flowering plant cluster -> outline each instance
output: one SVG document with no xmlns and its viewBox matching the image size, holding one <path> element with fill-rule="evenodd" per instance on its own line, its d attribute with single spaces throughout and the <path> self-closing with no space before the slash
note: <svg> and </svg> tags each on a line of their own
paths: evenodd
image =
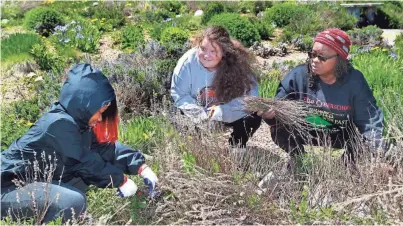
<svg viewBox="0 0 403 226">
<path fill-rule="evenodd" d="M 53 35 L 54 38 L 57 39 L 57 43 L 63 45 L 69 45 L 73 47 L 77 48 L 82 51 L 92 53 L 97 51 L 99 42 L 101 36 L 101 32 L 93 25 L 86 21 L 82 20 L 76 21 L 74 20 L 69 23 L 63 26 L 59 25 L 55 27 L 55 31 Z"/>
</svg>

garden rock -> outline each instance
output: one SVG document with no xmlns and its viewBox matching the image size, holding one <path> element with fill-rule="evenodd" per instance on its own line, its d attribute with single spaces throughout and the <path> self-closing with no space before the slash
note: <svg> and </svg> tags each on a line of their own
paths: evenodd
<svg viewBox="0 0 403 226">
<path fill-rule="evenodd" d="M 259 42 L 254 42 L 254 44 L 248 49 L 251 51 L 256 55 L 261 57 L 265 59 L 267 59 L 271 56 L 279 56 L 283 57 L 287 55 L 288 54 L 287 45 L 283 43 L 281 43 L 276 47 L 271 46 L 266 44 L 263 44 Z"/>
<path fill-rule="evenodd" d="M 194 16 L 198 17 L 196 16 L 202 16 L 204 14 L 203 10 L 197 10 L 194 15 Z"/>
</svg>

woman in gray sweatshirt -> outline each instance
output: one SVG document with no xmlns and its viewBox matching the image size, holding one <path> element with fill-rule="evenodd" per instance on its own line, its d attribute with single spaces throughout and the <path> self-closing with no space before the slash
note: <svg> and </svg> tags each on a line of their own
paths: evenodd
<svg viewBox="0 0 403 226">
<path fill-rule="evenodd" d="M 171 86 L 171 95 L 174 101 L 174 105 L 185 115 L 191 118 L 196 124 L 208 120 L 221 121 L 234 129 L 228 142 L 233 146 L 238 146 L 245 147 L 248 140 L 260 126 L 261 122 L 261 118 L 254 113 L 247 112 L 242 103 L 241 96 L 248 95 L 258 96 L 258 84 L 250 64 L 248 57 L 248 52 L 243 48 L 241 44 L 231 39 L 229 34 L 226 29 L 218 26 L 211 26 L 206 29 L 203 34 L 195 39 L 195 46 L 182 56 L 178 62 L 173 74 Z"/>
<path fill-rule="evenodd" d="M 361 136 L 366 140 L 371 142 L 375 148 L 382 147 L 383 115 L 363 74 L 352 66 L 347 59 L 351 42 L 349 36 L 343 31 L 339 29 L 327 29 L 316 36 L 312 50 L 309 54 L 308 64 L 297 66 L 280 82 L 275 99 L 283 98 L 303 101 L 308 104 L 311 114 L 307 119 L 313 128 L 305 133 L 294 133 L 284 126 L 276 122 L 274 111 L 258 112 L 271 127 L 271 134 L 273 141 L 292 156 L 304 152 L 303 144 L 310 144 L 323 146 L 327 143 L 336 148 L 345 148 L 344 159 L 354 163 L 355 152 L 362 149 Z M 357 127 L 359 134 L 355 132 Z"/>
</svg>

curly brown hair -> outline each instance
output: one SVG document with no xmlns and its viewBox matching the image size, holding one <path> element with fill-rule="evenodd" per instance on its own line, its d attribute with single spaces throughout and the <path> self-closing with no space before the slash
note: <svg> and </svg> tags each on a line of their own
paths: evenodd
<svg viewBox="0 0 403 226">
<path fill-rule="evenodd" d="M 226 29 L 220 26 L 211 26 L 206 28 L 203 33 L 195 37 L 193 41 L 194 46 L 200 46 L 204 38 L 206 38 L 211 42 L 216 44 L 222 49 L 222 58 L 218 66 L 213 80 L 211 86 L 215 91 L 217 100 L 226 103 L 235 98 L 243 96 L 245 93 L 249 93 L 252 87 L 256 85 L 257 81 L 255 74 L 252 69 L 251 64 L 252 58 L 247 50 L 237 41 L 232 39 Z"/>
</svg>

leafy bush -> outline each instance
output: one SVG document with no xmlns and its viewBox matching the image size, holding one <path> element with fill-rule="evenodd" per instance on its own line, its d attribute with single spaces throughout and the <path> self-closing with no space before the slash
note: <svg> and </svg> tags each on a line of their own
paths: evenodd
<svg viewBox="0 0 403 226">
<path fill-rule="evenodd" d="M 40 113 L 39 108 L 37 105 L 37 99 L 35 98 L 31 100 L 26 100 L 14 102 L 8 107 L 4 107 L 1 112 L 2 123 L 1 124 L 1 135 L 2 133 L 1 146 L 2 150 L 6 149 L 14 140 L 23 135 L 36 120 L 40 117 Z"/>
<path fill-rule="evenodd" d="M 396 36 L 394 43 L 395 43 L 395 49 L 398 56 L 399 57 L 403 60 L 403 33 L 399 34 L 401 35 Z"/>
<path fill-rule="evenodd" d="M 101 34 L 97 28 L 89 22 L 84 20 L 78 20 L 76 21 L 74 20 L 64 26 L 59 26 L 55 28 L 55 32 L 53 36 L 53 41 L 60 45 L 68 45 L 77 48 L 82 51 L 85 52 L 93 53 L 97 51 Z"/>
<path fill-rule="evenodd" d="M 175 14 L 175 15 L 180 14 L 180 11 L 182 6 L 181 2 L 177 1 L 161 1 L 159 2 L 155 2 L 156 6 L 159 8 L 165 9 L 166 10 Z"/>
<path fill-rule="evenodd" d="M 368 26 L 366 27 L 361 29 L 357 29 L 349 31 L 348 32 L 352 42 L 352 44 L 365 45 L 373 45 L 371 46 L 377 45 L 381 45 L 382 43 L 382 36 L 383 30 L 375 26 Z"/>
<path fill-rule="evenodd" d="M 11 35 L 7 38 L 1 40 L 1 62 L 10 62 L 15 63 L 23 61 L 31 58 L 30 51 L 33 45 L 38 44 L 42 42 L 39 36 L 35 34 L 25 33 L 16 33 Z"/>
<path fill-rule="evenodd" d="M 187 41 L 189 37 L 189 33 L 186 31 L 180 28 L 176 27 L 168 27 L 163 30 L 161 36 L 161 43 L 165 45 L 182 45 Z"/>
<path fill-rule="evenodd" d="M 199 30 L 201 28 L 200 21 L 200 17 L 194 17 L 190 15 L 186 15 L 184 16 L 172 19 L 172 20 L 161 23 L 156 23 L 149 25 L 149 31 L 148 33 L 152 39 L 160 41 L 161 39 L 161 35 L 163 30 L 169 27 L 176 27 L 180 28 L 184 30 L 195 31 Z"/>
<path fill-rule="evenodd" d="M 36 30 L 40 35 L 44 36 L 48 36 L 53 32 L 55 27 L 58 25 L 62 25 L 63 23 L 63 19 L 62 14 L 57 11 L 50 8 L 44 7 L 39 7 L 31 10 L 26 13 L 25 18 L 25 25 L 27 28 Z"/>
<path fill-rule="evenodd" d="M 229 32 L 231 36 L 240 41 L 246 46 L 250 46 L 256 41 L 261 41 L 260 36 L 257 28 L 245 17 L 238 15 L 240 14 L 228 13 L 224 13 L 215 16 L 210 20 L 209 25 L 217 25 L 225 27 Z"/>
<path fill-rule="evenodd" d="M 248 16 L 249 21 L 256 27 L 262 40 L 268 40 L 272 35 L 273 37 L 274 27 L 270 24 L 268 24 L 264 23 L 256 17 L 254 16 Z"/>
<path fill-rule="evenodd" d="M 210 2 L 205 6 L 207 7 L 203 9 L 204 13 L 202 16 L 201 24 L 207 24 L 213 16 L 217 15 L 218 14 L 223 13 L 225 9 L 223 4 L 220 2 Z"/>
<path fill-rule="evenodd" d="M 63 60 L 60 56 L 49 51 L 45 44 L 35 44 L 32 49 L 31 52 L 34 57 L 35 60 L 42 70 L 47 70 L 45 71 L 51 70 L 55 72 L 60 72 L 64 69 L 64 65 L 65 65 Z"/>
<path fill-rule="evenodd" d="M 289 24 L 293 21 L 300 19 L 302 18 L 300 17 L 304 17 L 306 18 L 313 14 L 313 12 L 309 10 L 306 6 L 293 3 L 290 3 L 286 2 L 288 3 L 283 3 L 277 4 L 270 8 L 266 10 L 263 17 L 263 21 L 268 24 L 270 24 L 274 23 L 276 26 L 280 27 L 284 27 Z"/>
<path fill-rule="evenodd" d="M 240 1 L 238 2 L 238 6 L 239 12 L 244 13 L 254 13 L 255 15 L 262 11 L 265 11 L 266 9 L 271 7 L 273 3 L 269 1 L 253 1 L 243 0 L 245 1 Z"/>
<path fill-rule="evenodd" d="M 135 51 L 137 47 L 138 47 L 145 44 L 145 39 L 143 29 L 142 27 L 138 26 L 130 25 L 132 26 L 126 26 L 123 30 L 122 32 L 121 43 L 123 49 L 128 48 L 129 48 Z"/>
<path fill-rule="evenodd" d="M 403 8 L 403 3 L 398 1 L 394 2 L 385 2 L 381 7 L 377 9 L 377 23 L 382 22 L 386 22 L 382 28 L 403 28 L 403 18 L 402 14 Z"/>
<path fill-rule="evenodd" d="M 96 25 L 100 31 L 110 31 L 116 28 L 119 28 L 125 24 L 125 18 L 123 13 L 124 3 L 120 2 L 114 3 L 100 2 L 98 6 L 95 6 L 89 7 L 87 12 L 85 16 L 92 18 L 97 21 Z"/>
</svg>

